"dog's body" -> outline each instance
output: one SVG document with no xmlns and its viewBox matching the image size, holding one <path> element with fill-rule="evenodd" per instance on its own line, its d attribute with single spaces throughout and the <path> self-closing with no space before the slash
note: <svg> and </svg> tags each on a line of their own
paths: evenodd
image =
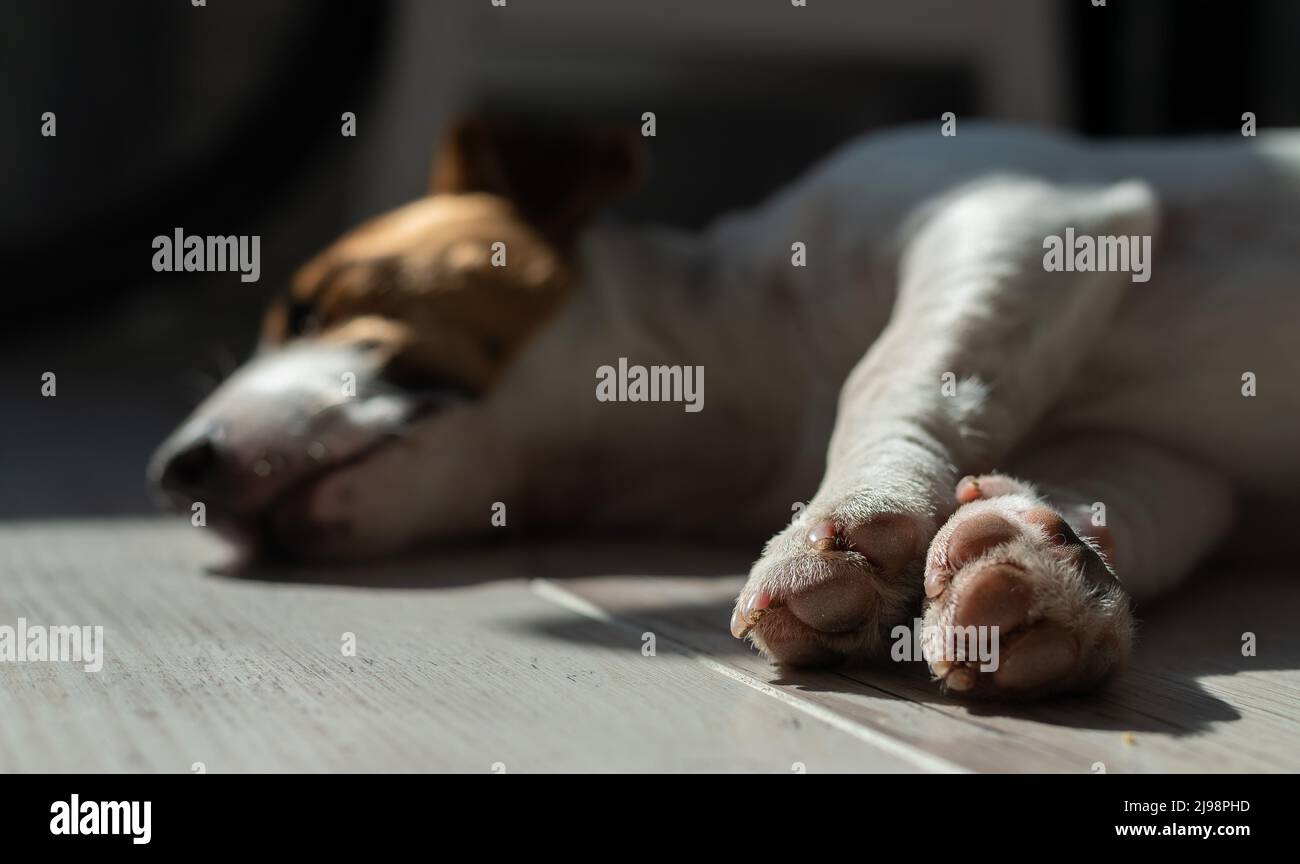
<svg viewBox="0 0 1300 864">
<path fill-rule="evenodd" d="M 236 520 L 268 520 L 276 534 L 320 557 L 371 556 L 423 541 L 485 533 L 504 503 L 510 524 L 754 537 L 795 516 L 767 546 L 738 602 L 732 628 L 783 662 L 816 663 L 876 653 L 925 591 L 927 624 L 1000 627 L 1005 636 L 1002 670 L 982 672 L 951 656 L 930 662 L 948 688 L 974 695 L 1020 696 L 1085 686 L 1103 678 L 1128 652 L 1131 626 L 1126 595 L 1149 596 L 1171 587 L 1226 533 L 1239 489 L 1291 492 L 1300 473 L 1300 454 L 1289 438 L 1300 426 L 1293 323 L 1300 318 L 1300 297 L 1291 287 L 1300 246 L 1300 135 L 1273 132 L 1256 140 L 1093 146 L 1024 131 L 964 128 L 956 139 L 928 130 L 878 135 L 856 142 L 754 212 L 724 218 L 702 234 L 597 228 L 575 235 L 564 269 L 577 275 L 548 319 L 501 362 L 475 380 L 479 397 L 416 419 L 388 388 L 365 392 L 389 356 L 350 332 L 384 327 L 361 318 L 410 318 L 361 304 L 311 338 L 265 352 L 219 391 L 163 450 L 157 473 L 214 425 L 229 436 L 269 393 L 285 412 L 229 445 L 246 486 L 266 488 L 232 511 Z M 680 404 L 604 402 L 595 399 L 596 370 L 620 360 L 643 365 L 702 366 L 705 410 L 685 413 Z M 1148 282 L 1130 272 L 1047 272 L 1044 240 L 1068 231 L 1093 237 L 1151 237 Z M 403 219 L 423 226 L 404 245 L 443 231 L 442 195 Z M 362 398 L 321 399 L 320 391 L 351 370 Z M 411 283 L 435 272 L 402 264 Z M 397 428 L 403 440 L 374 445 Z M 290 414 L 302 429 L 282 435 Z"/>
</svg>

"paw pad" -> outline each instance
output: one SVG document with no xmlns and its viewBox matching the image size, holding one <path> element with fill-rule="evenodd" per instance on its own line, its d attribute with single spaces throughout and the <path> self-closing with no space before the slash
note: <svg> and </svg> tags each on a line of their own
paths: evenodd
<svg viewBox="0 0 1300 864">
<path fill-rule="evenodd" d="M 983 698 L 1026 698 L 1086 688 L 1102 679 L 1125 659 L 1131 643 L 1132 621 L 1127 599 L 1097 551 L 1081 538 L 1063 515 L 1042 502 L 1029 488 L 1009 478 L 990 476 L 963 479 L 958 488 L 958 500 L 967 499 L 931 543 L 924 582 L 927 599 L 925 614 L 927 660 L 947 691 Z M 973 637 L 994 646 L 992 662 L 951 646 Z"/>
</svg>

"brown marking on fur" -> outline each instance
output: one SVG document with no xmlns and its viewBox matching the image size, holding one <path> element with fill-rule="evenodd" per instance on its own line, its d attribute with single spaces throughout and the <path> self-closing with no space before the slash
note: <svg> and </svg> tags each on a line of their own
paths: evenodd
<svg viewBox="0 0 1300 864">
<path fill-rule="evenodd" d="M 643 140 L 631 129 L 575 130 L 542 123 L 521 124 L 495 119 L 470 117 L 459 120 L 449 128 L 431 174 L 431 191 L 435 194 L 491 193 L 512 200 L 524 219 L 563 246 L 572 241 L 574 233 L 613 200 L 632 191 L 644 182 L 647 161 Z"/>
<path fill-rule="evenodd" d="M 272 304 L 263 324 L 263 345 L 273 346 L 301 336 L 348 341 L 355 338 L 354 322 L 369 319 L 387 321 L 391 327 L 368 325 L 403 374 L 454 383 L 475 394 L 488 391 L 513 358 L 566 299 L 574 281 L 568 249 L 578 229 L 612 198 L 628 189 L 641 172 L 629 140 L 616 135 L 532 135 L 527 129 L 498 127 L 478 120 L 455 125 L 434 167 L 435 193 L 361 225 L 306 263 L 293 277 L 288 299 Z M 494 257 L 497 242 L 504 244 L 504 267 Z"/>
</svg>

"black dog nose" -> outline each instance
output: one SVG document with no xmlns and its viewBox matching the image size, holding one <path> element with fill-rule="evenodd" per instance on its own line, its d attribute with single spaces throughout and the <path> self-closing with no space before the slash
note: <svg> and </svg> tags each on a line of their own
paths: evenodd
<svg viewBox="0 0 1300 864">
<path fill-rule="evenodd" d="M 216 475 L 219 460 L 217 448 L 212 439 L 205 435 L 187 443 L 167 457 L 158 480 L 159 486 L 167 492 L 190 496 L 194 496 L 209 490 Z"/>
</svg>

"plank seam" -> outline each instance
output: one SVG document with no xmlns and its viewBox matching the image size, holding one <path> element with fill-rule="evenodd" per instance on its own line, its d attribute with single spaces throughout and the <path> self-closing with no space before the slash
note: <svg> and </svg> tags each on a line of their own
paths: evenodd
<svg viewBox="0 0 1300 864">
<path fill-rule="evenodd" d="M 973 773 L 965 768 L 879 731 L 842 716 L 827 708 L 760 680 L 742 671 L 704 655 L 675 639 L 664 637 L 676 648 L 691 659 L 714 672 L 751 688 L 855 738 L 931 773 Z M 530 589 L 539 597 L 587 618 L 618 627 L 640 631 L 640 626 L 612 615 L 592 602 L 545 578 L 530 579 Z"/>
</svg>

